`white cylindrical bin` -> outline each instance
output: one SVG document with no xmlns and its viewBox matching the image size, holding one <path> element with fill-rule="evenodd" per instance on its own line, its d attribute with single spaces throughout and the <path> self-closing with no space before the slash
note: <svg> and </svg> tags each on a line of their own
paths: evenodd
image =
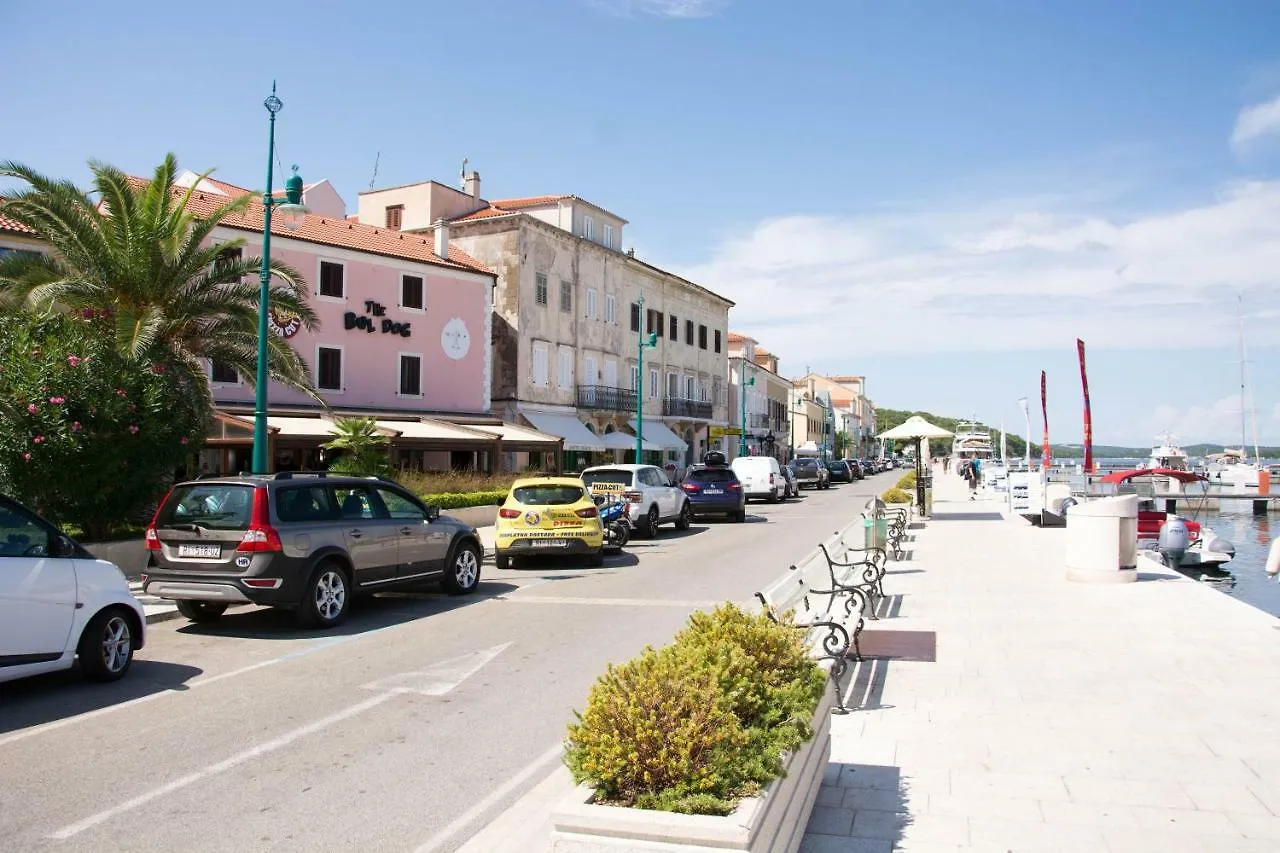
<svg viewBox="0 0 1280 853">
<path fill-rule="evenodd" d="M 1134 494 L 1086 501 L 1071 507 L 1067 520 L 1066 566 L 1068 580 L 1089 583 L 1122 583 L 1136 581 L 1138 497 Z"/>
</svg>

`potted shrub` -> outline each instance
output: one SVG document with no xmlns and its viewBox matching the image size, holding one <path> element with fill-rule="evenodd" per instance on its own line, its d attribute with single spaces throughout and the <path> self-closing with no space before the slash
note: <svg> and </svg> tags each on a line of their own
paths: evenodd
<svg viewBox="0 0 1280 853">
<path fill-rule="evenodd" d="M 911 493 L 898 486 L 894 486 L 886 491 L 880 496 L 887 506 L 898 505 L 905 505 L 910 506 L 913 500 Z"/>
<path fill-rule="evenodd" d="M 553 851 L 673 851 L 711 847 L 733 850 L 792 851 L 798 848 L 829 756 L 831 696 L 824 672 L 809 655 L 801 631 L 729 604 L 708 613 L 695 613 L 670 646 L 646 649 L 640 656 L 607 670 L 590 691 L 586 706 L 569 728 L 565 759 L 579 787 L 553 814 Z"/>
</svg>

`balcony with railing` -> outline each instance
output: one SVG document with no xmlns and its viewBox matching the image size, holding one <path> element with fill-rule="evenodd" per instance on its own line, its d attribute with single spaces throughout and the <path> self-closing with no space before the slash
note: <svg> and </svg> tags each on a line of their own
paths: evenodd
<svg viewBox="0 0 1280 853">
<path fill-rule="evenodd" d="M 758 413 L 750 411 L 747 415 L 747 428 L 758 430 L 767 429 L 770 425 L 770 420 L 768 414 L 762 412 Z"/>
<path fill-rule="evenodd" d="M 695 419 L 708 420 L 712 419 L 713 406 L 711 402 L 672 397 L 664 397 L 663 404 L 663 416 L 680 417 Z"/>
<path fill-rule="evenodd" d="M 592 409 L 625 412 L 635 412 L 637 402 L 635 390 L 599 385 L 578 385 L 577 390 L 577 407 L 585 409 Z"/>
</svg>

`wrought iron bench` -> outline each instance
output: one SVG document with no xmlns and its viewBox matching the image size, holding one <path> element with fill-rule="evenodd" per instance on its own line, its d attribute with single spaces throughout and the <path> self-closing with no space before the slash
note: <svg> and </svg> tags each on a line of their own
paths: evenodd
<svg viewBox="0 0 1280 853">
<path fill-rule="evenodd" d="M 833 587 L 841 589 L 859 588 L 867 596 L 869 604 L 868 618 L 879 619 L 874 613 L 880 599 L 884 599 L 883 581 L 886 571 L 887 554 L 883 549 L 853 547 L 847 542 L 848 531 L 833 541 L 834 548 L 829 549 L 825 543 L 817 546 L 827 564 L 830 581 Z"/>
<path fill-rule="evenodd" d="M 858 662 L 862 659 L 857 637 L 864 625 L 864 615 L 869 609 L 869 594 L 863 586 L 836 584 L 832 570 L 816 552 L 812 552 L 800 564 L 790 567 L 785 574 L 755 594 L 772 620 L 782 622 L 786 614 L 791 613 L 794 627 L 805 632 L 805 639 L 813 657 L 826 667 L 835 695 L 836 710 L 840 713 L 849 712 L 844 702 L 841 680 L 847 670 L 850 652 Z"/>
</svg>

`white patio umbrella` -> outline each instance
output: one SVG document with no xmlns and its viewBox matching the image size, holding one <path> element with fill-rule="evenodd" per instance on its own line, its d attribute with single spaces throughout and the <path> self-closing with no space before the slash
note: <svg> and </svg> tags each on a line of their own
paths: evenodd
<svg viewBox="0 0 1280 853">
<path fill-rule="evenodd" d="M 954 433 L 932 423 L 920 416 L 912 416 L 898 426 L 880 433 L 878 437 L 882 439 L 907 440 L 914 440 L 916 444 L 917 502 L 922 513 L 924 510 L 924 493 L 925 485 L 923 476 L 921 442 L 930 439 L 943 439 L 953 437 Z"/>
</svg>

